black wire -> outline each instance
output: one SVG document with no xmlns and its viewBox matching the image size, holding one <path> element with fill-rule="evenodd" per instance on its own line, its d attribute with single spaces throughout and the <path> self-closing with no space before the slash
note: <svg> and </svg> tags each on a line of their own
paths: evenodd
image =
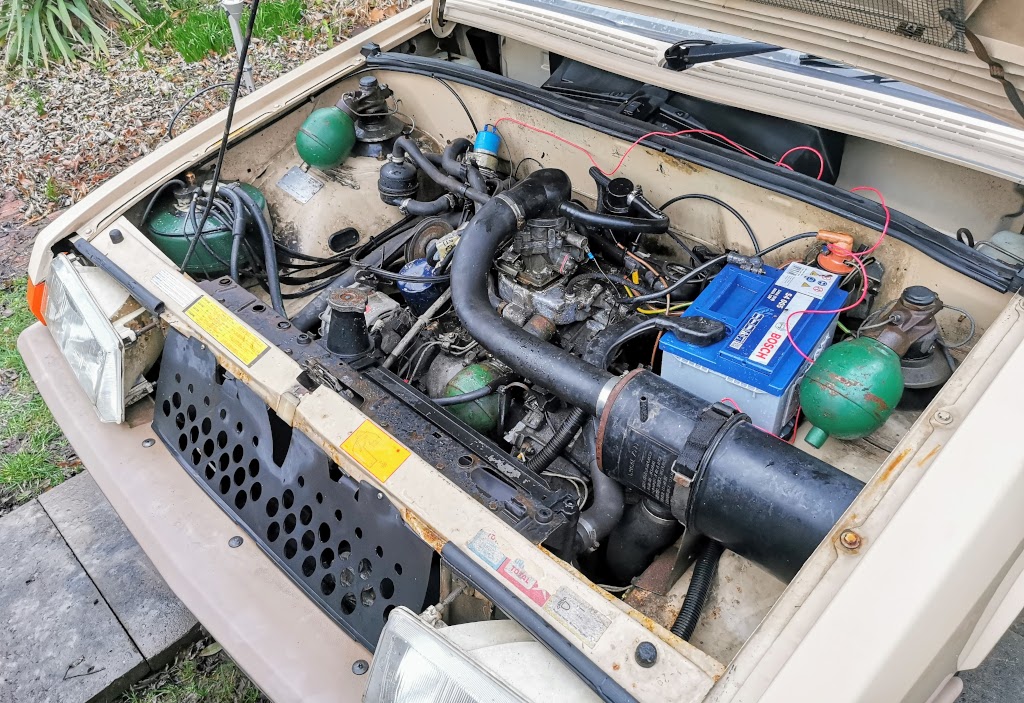
<svg viewBox="0 0 1024 703">
<path fill-rule="evenodd" d="M 173 129 L 175 123 L 187 106 L 192 102 L 206 93 L 218 88 L 229 87 L 233 85 L 230 81 L 209 86 L 200 90 L 185 101 L 173 115 L 168 124 L 167 129 L 167 136 L 170 140 L 174 138 Z"/>
<path fill-rule="evenodd" d="M 213 200 L 216 194 L 231 132 L 231 127 L 252 36 L 260 0 L 252 0 L 252 5 L 249 16 L 246 32 L 244 36 L 226 115 L 223 134 L 214 169 L 210 194 L 199 223 L 197 238 L 203 239 L 203 229 L 213 207 Z M 191 245 L 180 267 L 179 271 L 184 271 L 189 259 L 195 247 Z"/>
<path fill-rule="evenodd" d="M 673 203 L 689 199 L 696 199 L 708 201 L 718 205 L 732 214 L 738 219 L 746 231 L 753 245 L 755 254 L 761 254 L 762 252 L 757 238 L 749 222 L 733 207 L 724 201 L 713 196 L 696 193 L 694 194 L 684 194 L 671 198 L 662 205 L 659 209 L 663 211 Z"/>
<path fill-rule="evenodd" d="M 172 179 L 161 185 L 154 193 L 150 199 L 144 211 L 142 218 L 140 222 L 144 225 L 148 218 L 158 198 L 172 185 L 177 185 L 182 188 L 186 188 L 186 184 L 182 181 L 178 179 Z"/>
<path fill-rule="evenodd" d="M 447 82 L 436 76 L 431 76 L 448 90 L 455 98 L 461 106 L 470 122 L 474 133 L 475 134 L 479 132 L 477 125 L 468 107 L 459 94 Z"/>
</svg>

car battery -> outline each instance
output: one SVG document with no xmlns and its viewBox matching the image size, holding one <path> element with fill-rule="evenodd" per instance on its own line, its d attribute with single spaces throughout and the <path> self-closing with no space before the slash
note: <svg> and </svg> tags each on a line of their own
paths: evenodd
<svg viewBox="0 0 1024 703">
<path fill-rule="evenodd" d="M 674 384 L 710 402 L 729 399 L 760 428 L 778 435 L 796 413 L 798 383 L 810 365 L 787 338 L 786 323 L 788 317 L 791 336 L 800 349 L 814 360 L 833 340 L 838 314 L 799 314 L 805 311 L 836 310 L 844 305 L 848 293 L 838 286 L 841 276 L 800 263 L 790 263 L 783 270 L 765 266 L 759 274 L 731 264 L 725 266 L 685 312 L 686 316 L 702 316 L 722 321 L 728 333 L 720 342 L 702 347 L 680 341 L 671 333 L 663 334 L 659 345 L 663 353 L 661 375 Z"/>
</svg>

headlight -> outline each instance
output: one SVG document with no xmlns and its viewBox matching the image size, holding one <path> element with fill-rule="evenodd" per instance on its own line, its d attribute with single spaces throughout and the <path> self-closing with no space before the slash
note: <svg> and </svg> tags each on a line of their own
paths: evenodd
<svg viewBox="0 0 1024 703">
<path fill-rule="evenodd" d="M 375 652 L 363 701 L 383 703 L 525 703 L 523 699 L 502 682 L 497 679 L 405 608 L 396 608 L 391 611 Z"/>
<path fill-rule="evenodd" d="M 163 336 L 158 325 L 148 323 L 148 313 L 137 304 L 119 284 L 99 269 L 80 265 L 64 253 L 52 261 L 46 312 L 47 325 L 78 381 L 94 405 L 101 421 L 116 423 L 124 422 L 126 406 L 148 392 L 150 388 L 141 376 L 155 360 L 162 346 L 154 336 Z"/>
</svg>

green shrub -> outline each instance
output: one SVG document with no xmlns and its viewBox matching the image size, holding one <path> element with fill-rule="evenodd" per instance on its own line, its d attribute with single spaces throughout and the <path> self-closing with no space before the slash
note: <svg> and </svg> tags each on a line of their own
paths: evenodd
<svg viewBox="0 0 1024 703">
<path fill-rule="evenodd" d="M 24 68 L 31 64 L 48 67 L 51 59 L 70 63 L 79 56 L 80 47 L 84 47 L 95 56 L 108 51 L 105 28 L 101 25 L 122 20 L 136 25 L 143 20 L 128 0 L 15 0 L 0 0 L 0 42 L 3 46 L 5 64 L 11 66 L 21 64 Z"/>
</svg>

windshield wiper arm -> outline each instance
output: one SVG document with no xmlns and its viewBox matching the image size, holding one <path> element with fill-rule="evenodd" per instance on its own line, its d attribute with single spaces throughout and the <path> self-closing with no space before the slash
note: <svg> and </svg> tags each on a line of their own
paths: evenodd
<svg viewBox="0 0 1024 703">
<path fill-rule="evenodd" d="M 665 67 L 674 71 L 683 71 L 697 64 L 726 59 L 739 58 L 778 51 L 782 47 L 760 42 L 752 42 L 725 44 L 717 43 L 706 40 L 682 40 L 669 47 L 664 53 Z"/>
</svg>

